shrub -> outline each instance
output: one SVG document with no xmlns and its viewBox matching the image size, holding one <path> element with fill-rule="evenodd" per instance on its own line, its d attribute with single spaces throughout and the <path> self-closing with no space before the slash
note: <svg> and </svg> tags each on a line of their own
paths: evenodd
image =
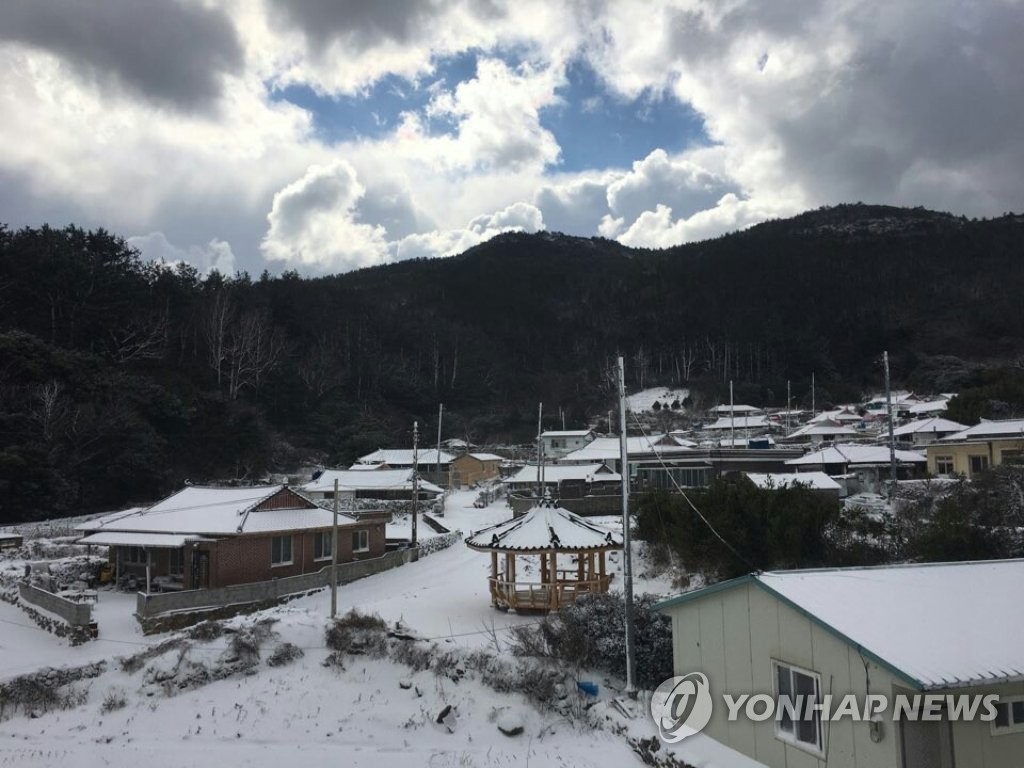
<svg viewBox="0 0 1024 768">
<path fill-rule="evenodd" d="M 105 714 L 122 709 L 126 706 L 127 702 L 126 694 L 122 691 L 118 689 L 111 689 L 105 696 L 101 706 L 101 712 Z"/>
<path fill-rule="evenodd" d="M 277 646 L 267 661 L 268 665 L 274 667 L 283 666 L 303 656 L 304 654 L 303 650 L 297 646 L 289 642 L 285 642 Z"/>
</svg>

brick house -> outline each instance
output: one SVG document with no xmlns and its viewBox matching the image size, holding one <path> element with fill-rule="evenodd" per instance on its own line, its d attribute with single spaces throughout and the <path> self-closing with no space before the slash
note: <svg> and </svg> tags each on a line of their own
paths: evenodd
<svg viewBox="0 0 1024 768">
<path fill-rule="evenodd" d="M 150 507 L 116 513 L 76 526 L 84 535 L 78 543 L 109 547 L 110 561 L 118 578 L 133 577 L 146 591 L 212 588 L 263 581 L 314 572 L 331 564 L 333 514 L 286 485 L 237 488 L 188 487 Z M 338 563 L 382 556 L 385 552 L 385 525 L 390 516 L 380 511 L 356 515 L 339 513 Z"/>
<path fill-rule="evenodd" d="M 500 466 L 505 461 L 502 456 L 486 453 L 465 453 L 452 460 L 450 464 L 449 477 L 449 487 L 455 489 L 498 478 L 500 474 Z"/>
</svg>

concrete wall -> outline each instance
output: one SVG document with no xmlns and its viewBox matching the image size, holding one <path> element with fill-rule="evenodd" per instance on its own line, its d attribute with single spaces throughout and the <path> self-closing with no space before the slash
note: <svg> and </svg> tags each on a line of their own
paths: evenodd
<svg viewBox="0 0 1024 768">
<path fill-rule="evenodd" d="M 92 604 L 75 602 L 25 583 L 19 583 L 19 592 L 22 600 L 45 610 L 60 617 L 70 625 L 77 627 L 88 627 L 92 621 Z"/>
<path fill-rule="evenodd" d="M 321 588 L 330 584 L 330 565 L 310 573 L 265 581 L 210 589 L 150 594 L 138 593 L 136 613 L 141 619 L 170 611 L 183 611 L 211 607 L 271 601 L 290 594 Z M 416 559 L 416 550 L 409 549 L 388 553 L 376 558 L 338 564 L 338 583 L 342 584 L 398 566 Z"/>
</svg>

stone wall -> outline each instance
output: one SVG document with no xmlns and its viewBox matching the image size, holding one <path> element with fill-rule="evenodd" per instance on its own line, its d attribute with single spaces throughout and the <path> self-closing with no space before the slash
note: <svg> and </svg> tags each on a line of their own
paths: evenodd
<svg viewBox="0 0 1024 768">
<path fill-rule="evenodd" d="M 74 602 L 23 582 L 18 585 L 20 601 L 19 606 L 40 627 L 60 637 L 67 637 L 72 645 L 78 645 L 96 637 L 96 627 L 92 620 L 93 604 Z M 32 606 L 43 609 L 46 613 L 35 610 Z"/>
</svg>

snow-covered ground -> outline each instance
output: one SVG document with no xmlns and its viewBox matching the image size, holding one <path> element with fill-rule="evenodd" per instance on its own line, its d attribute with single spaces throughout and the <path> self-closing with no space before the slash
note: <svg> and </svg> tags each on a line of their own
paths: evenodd
<svg viewBox="0 0 1024 768">
<path fill-rule="evenodd" d="M 228 654 L 226 637 L 163 654 L 132 675 L 123 671 L 115 660 L 167 640 L 168 636 L 142 636 L 132 615 L 135 595 L 101 591 L 97 610 L 101 639 L 75 648 L 39 629 L 17 608 L 0 602 L 0 680 L 47 665 L 76 666 L 99 659 L 109 659 L 107 672 L 77 686 L 89 694 L 83 704 L 30 719 L 19 715 L 0 724 L 0 766 L 66 766 L 69 762 L 107 768 L 135 768 L 138 764 L 206 766 L 246 763 L 254 768 L 270 768 L 290 759 L 307 763 L 388 766 L 626 766 L 642 764 L 625 739 L 655 736 L 654 726 L 641 705 L 631 720 L 609 705 L 619 683 L 597 675 L 601 690 L 593 711 L 597 727 L 533 708 L 520 694 L 499 693 L 472 675 L 456 681 L 427 670 L 415 673 L 394 660 L 347 656 L 344 670 L 324 666 L 329 594 L 326 590 L 233 622 L 248 627 L 263 617 L 275 620 L 268 650 L 285 641 L 303 649 L 306 655 L 283 667 L 267 666 L 268 651 L 252 671 L 168 694 L 152 677 L 163 669 L 170 674 L 196 660 L 214 666 Z M 401 624 L 441 652 L 489 652 L 510 659 L 507 642 L 510 626 L 536 621 L 536 617 L 506 614 L 491 608 L 487 588 L 489 557 L 458 544 L 411 564 L 346 585 L 338 591 L 341 613 L 352 607 Z M 509 518 L 511 512 L 502 499 L 481 510 L 473 507 L 477 491 L 454 492 L 447 500 L 443 525 L 468 533 Z M 758 765 L 699 735 L 673 748 L 678 756 L 700 767 L 751 768 Z M 649 578 L 641 561 L 637 561 L 635 591 L 666 594 L 672 591 L 665 577 Z M 495 724 L 510 717 L 525 727 L 521 736 L 505 737 Z M 124 695 L 125 707 L 107 713 L 100 710 L 111 691 Z M 450 729 L 433 722 L 447 704 L 456 708 Z M 621 589 L 620 557 L 609 564 Z"/>
<path fill-rule="evenodd" d="M 626 397 L 628 409 L 635 413 L 639 413 L 653 410 L 653 405 L 656 400 L 663 406 L 670 406 L 676 399 L 681 403 L 690 395 L 689 389 L 685 388 L 661 388 L 647 389 Z"/>
</svg>

